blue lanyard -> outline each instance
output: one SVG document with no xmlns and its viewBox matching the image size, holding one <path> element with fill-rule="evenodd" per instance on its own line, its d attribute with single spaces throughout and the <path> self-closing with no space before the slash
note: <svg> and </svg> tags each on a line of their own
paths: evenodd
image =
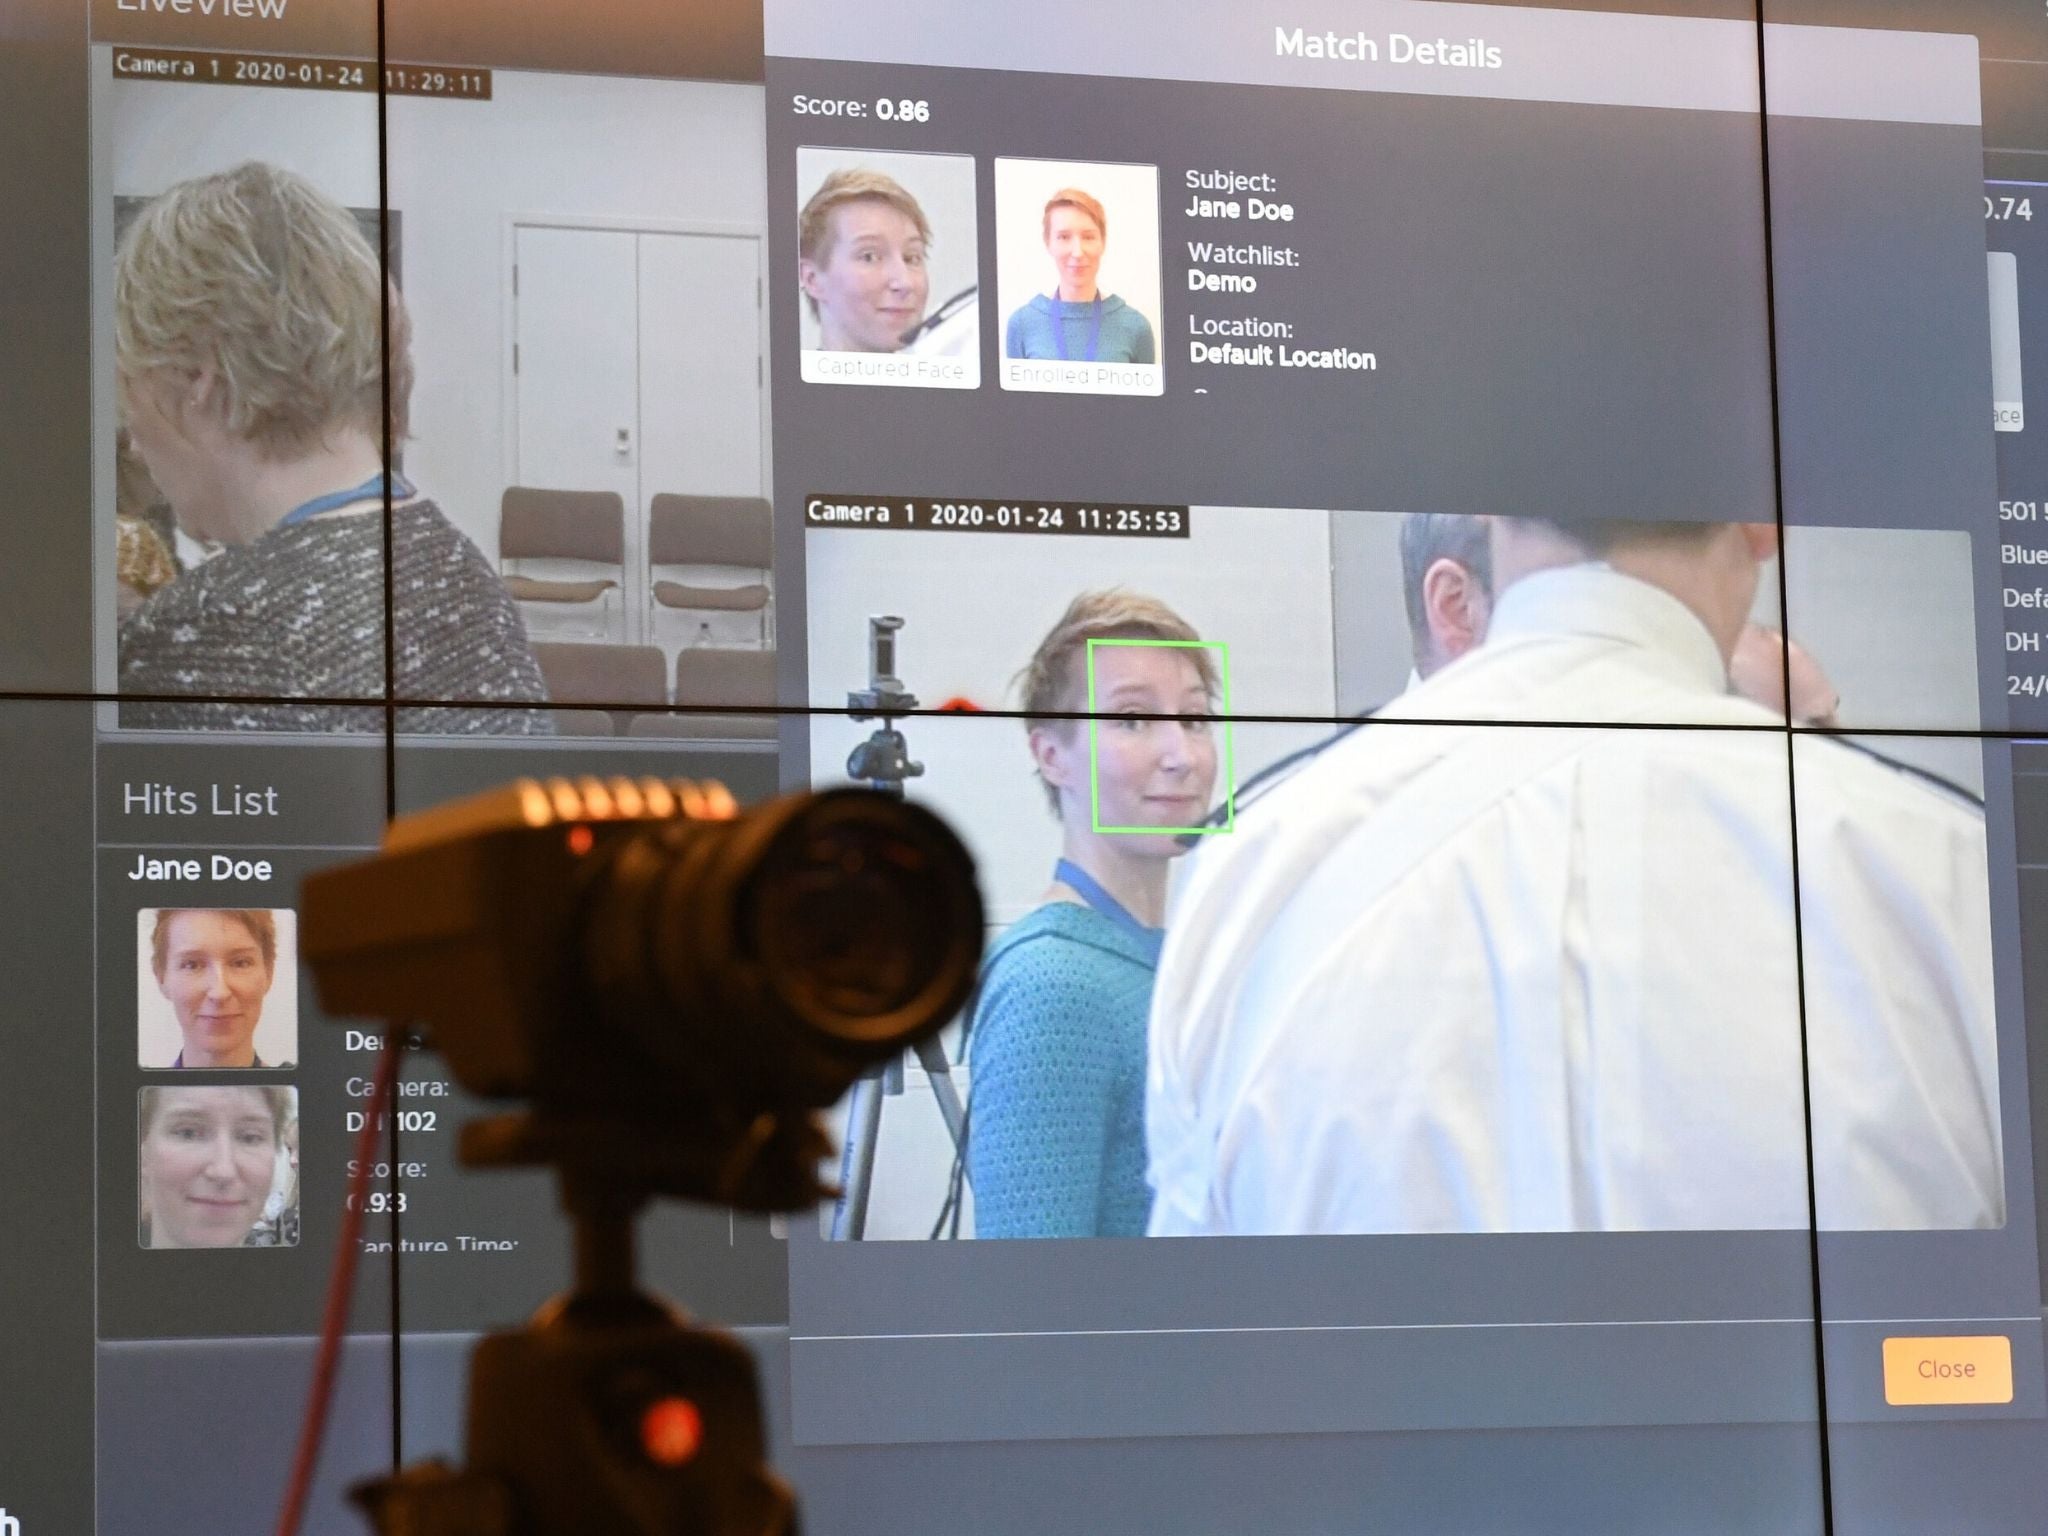
<svg viewBox="0 0 2048 1536">
<path fill-rule="evenodd" d="M 1109 893 L 1089 874 L 1067 859 L 1061 857 L 1055 865 L 1054 878 L 1079 894 L 1088 905 L 1135 941 L 1145 953 L 1151 964 L 1156 968 L 1163 943 L 1164 929 L 1146 926 Z"/>
<path fill-rule="evenodd" d="M 1064 330 L 1065 302 L 1056 291 L 1051 297 L 1053 320 L 1053 334 L 1057 356 L 1061 360 L 1068 360 Z M 1102 296 L 1098 293 L 1092 303 L 1092 318 L 1085 361 L 1097 361 L 1103 311 Z"/>
<path fill-rule="evenodd" d="M 385 494 L 388 483 L 393 499 L 408 499 L 417 493 L 403 476 L 380 472 L 353 489 L 329 493 L 301 504 L 285 515 L 276 526 L 289 526 L 306 521 L 323 513 L 366 501 L 381 500 Z"/>
</svg>

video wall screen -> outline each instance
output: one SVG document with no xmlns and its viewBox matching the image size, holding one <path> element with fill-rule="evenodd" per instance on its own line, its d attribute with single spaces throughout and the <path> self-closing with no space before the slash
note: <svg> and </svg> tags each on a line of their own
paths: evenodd
<svg viewBox="0 0 2048 1536">
<path fill-rule="evenodd" d="M 939 811 L 973 852 L 990 920 L 979 987 L 938 1041 L 863 1081 L 830 1114 L 832 1199 L 787 1221 L 677 1206 L 647 1221 L 646 1280 L 748 1340 L 769 1382 L 770 1435 L 818 1530 L 1349 1529 L 1365 1507 L 1410 1530 L 1673 1528 L 2004 1531 L 2038 1524 L 2045 1360 L 2028 954 L 2039 946 L 2042 423 L 2047 24 L 2026 5 L 1345 2 L 965 10 L 914 0 L 887 27 L 815 0 L 693 11 L 429 0 L 179 9 L 100 1 L 50 34 L 75 76 L 74 155 L 35 171 L 50 231 L 23 243 L 68 343 L 3 365 L 75 409 L 12 456 L 24 625 L 0 630 L 1 760 L 53 808 L 8 821 L 29 959 L 66 956 L 47 1008 L 92 1027 L 36 1036 L 7 1114 L 90 1173 L 52 1215 L 75 1258 L 19 1278 L 49 1338 L 10 1337 L 70 1439 L 31 1468 L 0 1452 L 0 1530 L 223 1528 L 282 1484 L 384 1026 L 323 1016 L 301 956 L 300 881 L 374 849 L 391 817 L 522 777 L 719 780 L 743 802 L 851 781 Z M 357 1530 L 345 1482 L 460 1445 L 465 1347 L 561 1291 L 573 1252 L 548 1178 L 462 1166 L 461 1126 L 492 1111 L 416 1041 L 373 1139 L 341 1393 L 309 1530 Z M 200 1477 L 222 1421 L 201 1395 L 269 1405 Z M 29 480 L 53 453 L 80 489 L 45 501 Z"/>
</svg>

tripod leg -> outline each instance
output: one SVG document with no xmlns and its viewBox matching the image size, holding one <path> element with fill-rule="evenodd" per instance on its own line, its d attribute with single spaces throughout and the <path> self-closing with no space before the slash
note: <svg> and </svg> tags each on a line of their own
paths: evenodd
<svg viewBox="0 0 2048 1536">
<path fill-rule="evenodd" d="M 956 1154 L 962 1151 L 966 1130 L 966 1114 L 944 1046 L 937 1037 L 920 1040 L 915 1048 L 920 1063 L 927 1075 L 940 1112 Z"/>
<path fill-rule="evenodd" d="M 864 1237 L 879 1134 L 884 1085 L 879 1071 L 862 1076 L 849 1093 L 846 1129 L 841 1157 L 840 1180 L 841 1192 L 834 1206 L 830 1232 L 832 1240 L 858 1240 Z"/>
</svg>

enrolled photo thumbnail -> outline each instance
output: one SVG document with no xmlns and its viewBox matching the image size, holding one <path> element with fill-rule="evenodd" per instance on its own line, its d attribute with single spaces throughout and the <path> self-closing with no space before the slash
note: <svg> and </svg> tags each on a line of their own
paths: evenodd
<svg viewBox="0 0 2048 1536">
<path fill-rule="evenodd" d="M 1157 168 L 1149 165 L 1008 158 L 995 160 L 998 307 L 1003 319 L 1001 381 L 1005 389 L 1039 392 L 1152 396 L 1164 392 L 1159 347 L 1162 295 Z"/>
<path fill-rule="evenodd" d="M 290 1068 L 298 1057 L 296 913 L 289 909 L 144 908 L 138 911 L 136 961 L 138 1066 L 156 1070 L 237 1070 Z"/>
<path fill-rule="evenodd" d="M 277 1085 L 182 1085 L 143 1087 L 137 1096 L 138 1239 L 144 1249 L 294 1247 L 300 1240 L 299 1098 L 297 1089 Z"/>
<path fill-rule="evenodd" d="M 980 325 L 975 167 L 972 156 L 806 147 L 797 150 L 798 292 L 802 378 L 808 383 L 971 389 L 980 385 Z"/>
</svg>

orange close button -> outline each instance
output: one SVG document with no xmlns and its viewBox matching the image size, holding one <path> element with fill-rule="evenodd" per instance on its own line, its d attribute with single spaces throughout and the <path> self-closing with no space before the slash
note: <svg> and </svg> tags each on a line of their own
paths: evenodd
<svg viewBox="0 0 2048 1536">
<path fill-rule="evenodd" d="M 2005 1335 L 1981 1336 L 1894 1337 L 1883 1340 L 1883 1353 L 1886 1403 L 1895 1406 L 1924 1405 L 2006 1404 L 2014 1398 L 2011 1342 Z"/>
</svg>

